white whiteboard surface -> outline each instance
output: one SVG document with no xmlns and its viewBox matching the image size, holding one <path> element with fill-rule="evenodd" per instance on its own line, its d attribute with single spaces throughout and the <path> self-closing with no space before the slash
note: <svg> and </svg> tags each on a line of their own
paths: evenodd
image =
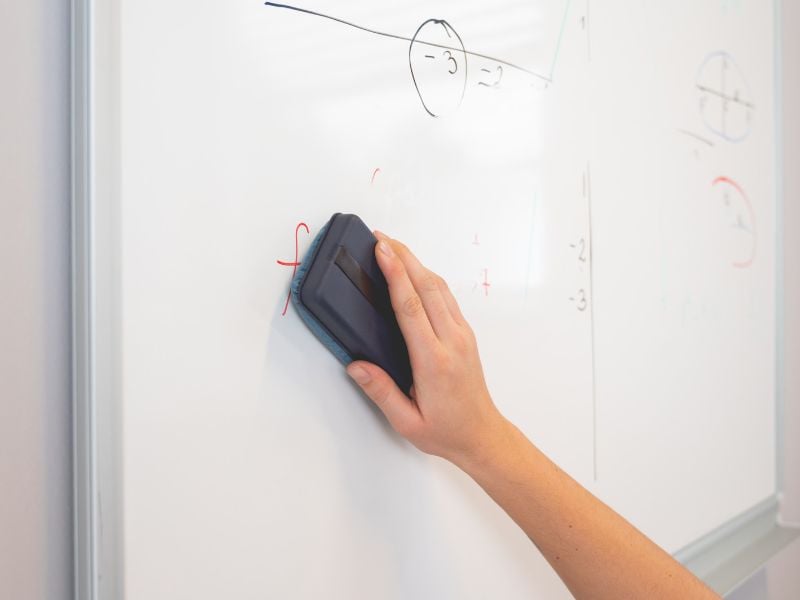
<svg viewBox="0 0 800 600">
<path fill-rule="evenodd" d="M 97 234 L 118 278 L 98 294 L 98 310 L 110 315 L 117 333 L 107 350 L 119 357 L 108 402 L 120 409 L 121 490 L 119 502 L 125 594 L 131 598 L 489 598 L 568 597 L 567 592 L 521 531 L 465 476 L 440 460 L 419 454 L 394 434 L 285 303 L 292 265 L 333 212 L 356 212 L 370 225 L 403 240 L 449 281 L 478 337 L 490 389 L 499 408 L 556 462 L 669 551 L 675 552 L 775 494 L 775 129 L 773 5 L 737 2 L 611 3 L 568 2 L 301 2 L 297 6 L 351 23 L 255 2 L 99 2 L 115 16 L 118 33 L 95 76 L 119 120 L 94 151 L 111 165 L 94 173 L 120 235 Z"/>
</svg>

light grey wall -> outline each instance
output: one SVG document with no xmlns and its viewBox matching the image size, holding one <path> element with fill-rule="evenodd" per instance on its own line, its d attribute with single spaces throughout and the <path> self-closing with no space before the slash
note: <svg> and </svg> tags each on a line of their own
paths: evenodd
<svg viewBox="0 0 800 600">
<path fill-rule="evenodd" d="M 17 600 L 71 598 L 71 521 L 69 373 L 69 209 L 68 144 L 69 2 L 3 0 L 0 4 L 0 242 L 0 596 Z M 786 342 L 785 390 L 787 405 L 785 438 L 787 454 L 784 515 L 800 523 L 800 272 L 795 263 L 800 254 L 800 35 L 800 3 L 786 0 L 784 10 L 785 205 L 786 266 L 785 270 Z M 736 600 L 784 600 L 800 598 L 800 541 L 777 557 L 730 598 Z"/>
<path fill-rule="evenodd" d="M 71 499 L 69 337 L 69 127 L 69 2 L 37 0 L 0 1 L 0 597 L 17 600 L 41 599 L 56 600 L 72 598 Z"/>
<path fill-rule="evenodd" d="M 786 407 L 784 437 L 786 454 L 785 477 L 784 483 L 785 495 L 784 515 L 788 519 L 800 524 L 800 269 L 797 264 L 800 257 L 800 4 L 795 0 L 784 0 L 783 42 L 784 46 L 783 87 L 784 121 L 783 125 L 784 147 L 784 232 L 785 254 L 784 276 L 785 286 L 785 365 L 784 392 L 786 399 Z M 800 572 L 800 559 L 796 563 L 796 570 Z"/>
</svg>

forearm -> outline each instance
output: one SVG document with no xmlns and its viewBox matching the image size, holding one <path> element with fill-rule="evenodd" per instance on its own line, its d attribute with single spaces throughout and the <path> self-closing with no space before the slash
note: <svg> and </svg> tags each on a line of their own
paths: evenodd
<svg viewBox="0 0 800 600">
<path fill-rule="evenodd" d="M 396 318 L 407 344 L 414 382 L 409 398 L 380 367 L 360 360 L 348 365 L 348 373 L 383 412 L 395 430 L 425 452 L 448 458 L 475 479 L 531 538 L 577 598 L 608 599 L 647 598 L 709 599 L 718 597 L 680 565 L 551 462 L 496 410 L 485 383 L 474 335 L 445 281 L 425 268 L 405 246 L 377 232 L 376 259 L 386 279 Z"/>
<path fill-rule="evenodd" d="M 607 598 L 616 600 L 622 598 L 718 598 L 714 593 L 645 536 L 581 486 L 545 456 L 513 425 L 503 419 L 502 431 L 473 455 L 456 457 L 453 461 L 476 481 L 511 517 L 524 531 L 555 569 L 576 598 Z"/>
</svg>

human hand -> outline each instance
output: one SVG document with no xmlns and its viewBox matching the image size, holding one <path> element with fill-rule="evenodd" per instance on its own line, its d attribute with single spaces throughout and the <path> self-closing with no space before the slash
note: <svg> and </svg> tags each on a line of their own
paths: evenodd
<svg viewBox="0 0 800 600">
<path fill-rule="evenodd" d="M 494 405 L 486 387 L 474 336 L 445 282 L 424 267 L 405 246 L 377 232 L 376 258 L 389 286 L 390 298 L 409 351 L 414 383 L 408 398 L 380 367 L 363 361 L 352 362 L 346 370 L 383 412 L 394 429 L 422 451 L 449 459 L 473 478 L 523 530 L 557 572 L 576 598 L 715 598 L 719 597 L 657 546 L 548 459 L 522 433 L 502 417 Z"/>
<path fill-rule="evenodd" d="M 443 457 L 457 464 L 475 457 L 502 437 L 506 422 L 493 403 L 486 386 L 474 334 L 464 318 L 454 297 L 443 279 L 423 266 L 407 247 L 379 232 L 374 232 L 379 241 L 376 247 L 376 258 L 388 284 L 392 305 L 408 349 L 414 382 L 410 397 L 405 395 L 386 372 L 376 365 L 363 361 L 356 361 L 347 366 L 347 372 L 381 410 L 395 430 L 424 452 Z"/>
</svg>

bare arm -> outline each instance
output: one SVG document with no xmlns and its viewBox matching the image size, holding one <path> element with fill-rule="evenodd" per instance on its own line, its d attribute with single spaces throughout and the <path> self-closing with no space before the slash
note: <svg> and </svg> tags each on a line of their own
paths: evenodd
<svg viewBox="0 0 800 600">
<path fill-rule="evenodd" d="M 666 598 L 694 599 L 719 598 L 716 594 L 635 528 L 556 466 L 495 408 L 486 386 L 474 336 L 445 282 L 422 265 L 405 246 L 377 232 L 380 242 L 376 248 L 376 257 L 389 285 L 392 303 L 409 350 L 414 379 L 411 397 L 406 396 L 380 367 L 361 361 L 350 364 L 347 371 L 384 413 L 394 429 L 422 451 L 445 458 L 469 474 L 529 536 L 577 599 Z"/>
</svg>

